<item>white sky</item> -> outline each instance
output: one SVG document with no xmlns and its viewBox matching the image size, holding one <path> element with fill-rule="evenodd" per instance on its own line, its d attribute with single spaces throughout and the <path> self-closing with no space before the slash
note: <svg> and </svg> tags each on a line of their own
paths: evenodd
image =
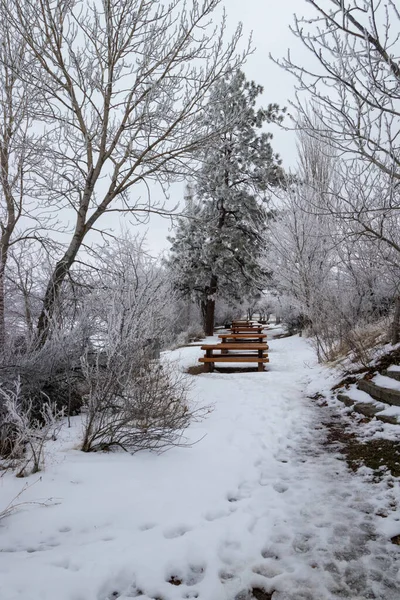
<svg viewBox="0 0 400 600">
<path fill-rule="evenodd" d="M 294 97 L 295 78 L 276 65 L 269 57 L 269 53 L 277 59 L 286 55 L 289 47 L 297 61 L 310 62 L 309 54 L 289 30 L 289 26 L 293 24 L 293 16 L 295 12 L 300 16 L 311 13 L 310 8 L 305 0 L 224 0 L 228 21 L 227 36 L 234 31 L 239 20 L 243 23 L 244 37 L 247 38 L 252 31 L 255 49 L 243 68 L 246 76 L 264 87 L 264 94 L 259 104 L 266 105 L 271 102 L 276 102 L 281 106 L 288 106 L 288 101 Z M 147 231 L 148 248 L 153 254 L 157 254 L 168 248 L 169 244 L 166 238 L 171 232 L 170 221 L 153 214 L 148 225 L 134 228 L 142 232 Z M 274 133 L 273 148 L 282 156 L 284 168 L 294 167 L 296 160 L 295 138 L 293 132 L 275 127 L 268 129 Z M 170 190 L 171 206 L 182 200 L 183 192 L 183 184 L 175 184 Z M 290 122 L 287 118 L 287 125 L 290 126 Z"/>
</svg>

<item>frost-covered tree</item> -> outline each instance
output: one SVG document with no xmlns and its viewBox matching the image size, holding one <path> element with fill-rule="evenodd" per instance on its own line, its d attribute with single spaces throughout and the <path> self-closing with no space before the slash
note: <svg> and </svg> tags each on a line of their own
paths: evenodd
<svg viewBox="0 0 400 600">
<path fill-rule="evenodd" d="M 310 68 L 289 55 L 281 64 L 284 68 L 296 76 L 300 84 L 296 104 L 303 121 L 301 125 L 312 137 L 324 140 L 338 149 L 338 155 L 345 157 L 337 166 L 340 188 L 328 196 L 325 209 L 342 221 L 341 227 L 348 239 L 363 236 L 365 245 L 374 244 L 376 257 L 384 266 L 384 271 L 394 273 L 399 260 L 397 253 L 400 247 L 397 235 L 400 223 L 398 217 L 400 205 L 398 191 L 400 176 L 399 118 L 400 114 L 400 42 L 399 33 L 400 13 L 396 2 L 389 0 L 375 2 L 370 0 L 306 0 L 312 8 L 311 17 L 295 17 L 293 32 L 309 51 L 314 61 Z M 393 277 L 392 296 L 395 302 L 395 313 L 391 335 L 393 344 L 400 340 L 400 287 Z M 310 95 L 318 117 L 317 121 L 309 116 Z"/>
<path fill-rule="evenodd" d="M 256 101 L 262 91 L 262 87 L 246 80 L 245 75 L 239 70 L 214 86 L 207 109 L 207 119 L 213 129 L 222 132 L 215 141 L 205 147 L 200 156 L 201 166 L 195 178 L 195 190 L 187 204 L 187 218 L 180 220 L 173 237 L 169 264 L 173 271 L 176 287 L 185 295 L 194 295 L 201 306 L 206 334 L 213 335 L 215 301 L 218 296 L 233 302 L 262 289 L 265 283 L 266 272 L 261 265 L 261 254 L 267 221 L 269 189 L 280 184 L 283 178 L 279 157 L 273 152 L 270 133 L 260 131 L 264 123 L 278 122 L 282 121 L 283 113 L 276 104 L 270 104 L 267 109 L 256 108 Z"/>
<path fill-rule="evenodd" d="M 400 112 L 400 41 L 399 36 L 400 12 L 394 0 L 346 0 L 305 0 L 310 7 L 310 14 L 306 17 L 296 16 L 292 31 L 312 55 L 311 67 L 297 63 L 295 56 L 289 54 L 281 65 L 298 78 L 300 91 L 297 100 L 297 106 L 310 133 L 327 138 L 344 153 L 354 153 L 368 163 L 375 164 L 384 172 L 400 180 L 400 161 L 398 131 Z M 317 132 L 308 110 L 310 95 L 319 114 L 319 123 Z"/>
<path fill-rule="evenodd" d="M 20 40 L 24 51 L 14 75 L 35 90 L 36 107 L 28 106 L 37 131 L 43 133 L 40 163 L 31 175 L 35 183 L 34 196 L 45 200 L 48 213 L 65 215 L 65 222 L 71 223 L 63 247 L 54 256 L 37 325 L 38 344 L 44 344 L 50 332 L 50 324 L 63 286 L 87 239 L 94 230 L 104 232 L 104 214 L 111 212 L 132 213 L 136 218 L 164 208 L 149 199 L 142 201 L 136 187 L 153 181 L 166 184 L 182 175 L 183 165 L 189 166 L 192 156 L 213 134 L 203 117 L 211 86 L 241 63 L 248 51 L 237 53 L 242 26 L 225 43 L 225 14 L 215 28 L 210 23 L 221 0 L 173 0 L 167 3 L 160 0 L 98 0 L 58 0 L 0 0 L 0 17 L 7 26 L 11 38 Z"/>
<path fill-rule="evenodd" d="M 299 134 L 299 165 L 295 180 L 288 185 L 280 200 L 280 213 L 270 230 L 269 262 L 274 266 L 273 281 L 284 299 L 285 317 L 290 329 L 300 329 L 305 326 L 315 339 L 319 358 L 333 358 L 339 347 L 351 349 L 359 355 L 363 354 L 362 340 L 357 333 L 357 328 L 367 326 L 387 314 L 398 279 L 395 251 L 389 243 L 396 245 L 396 231 L 394 214 L 389 211 L 384 216 L 378 209 L 374 213 L 361 209 L 367 195 L 372 208 L 372 197 L 380 204 L 385 199 L 379 186 L 356 186 L 353 178 L 345 180 L 340 159 L 326 142 L 301 130 Z M 373 234 L 367 235 L 367 228 L 378 230 L 378 221 L 382 240 Z"/>
</svg>

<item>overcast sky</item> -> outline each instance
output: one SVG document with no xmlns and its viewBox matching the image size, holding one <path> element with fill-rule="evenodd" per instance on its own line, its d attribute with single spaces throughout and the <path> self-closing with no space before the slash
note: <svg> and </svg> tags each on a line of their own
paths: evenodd
<svg viewBox="0 0 400 600">
<path fill-rule="evenodd" d="M 233 33 L 238 22 L 242 22 L 245 39 L 252 32 L 253 38 L 254 52 L 248 59 L 243 69 L 248 79 L 253 80 L 264 87 L 264 93 L 260 104 L 266 105 L 271 102 L 276 102 L 282 106 L 288 106 L 288 102 L 294 95 L 295 79 L 289 74 L 279 67 L 268 57 L 271 53 L 276 59 L 285 56 L 289 47 L 298 61 L 309 61 L 308 53 L 290 31 L 289 26 L 293 24 L 293 16 L 296 11 L 298 16 L 310 13 L 310 9 L 305 0 L 228 0 L 224 0 L 228 19 L 228 29 L 227 34 Z M 166 238 L 171 233 L 170 224 L 167 220 L 152 215 L 149 225 L 140 227 L 140 231 L 147 231 L 148 248 L 152 253 L 156 254 L 168 248 L 169 244 Z M 284 168 L 294 167 L 296 161 L 295 141 L 293 132 L 274 127 L 273 132 L 274 136 L 273 147 L 282 156 Z M 181 200 L 183 185 L 176 185 L 171 188 L 171 205 Z M 288 120 L 287 125 L 291 126 Z"/>
</svg>

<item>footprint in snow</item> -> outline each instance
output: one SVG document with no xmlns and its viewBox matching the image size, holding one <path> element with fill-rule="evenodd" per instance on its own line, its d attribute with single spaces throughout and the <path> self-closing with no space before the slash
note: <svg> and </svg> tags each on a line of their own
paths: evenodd
<svg viewBox="0 0 400 600">
<path fill-rule="evenodd" d="M 131 598 L 136 598 L 147 597 L 142 589 L 138 588 L 135 582 L 133 582 L 126 588 L 121 589 L 119 585 L 114 583 L 110 585 L 110 583 L 106 584 L 101 591 L 97 594 L 97 600 L 117 600 L 118 598 L 122 598 L 126 599 Z"/>
<path fill-rule="evenodd" d="M 252 568 L 253 572 L 266 578 L 272 578 L 282 574 L 282 572 L 275 564 L 271 564 L 271 562 L 270 562 L 258 565 Z"/>
<path fill-rule="evenodd" d="M 231 511 L 221 510 L 211 510 L 206 513 L 205 512 L 204 518 L 208 521 L 212 521 L 220 519 L 232 515 Z"/>
<path fill-rule="evenodd" d="M 80 570 L 80 566 L 77 565 L 71 562 L 72 561 L 68 558 L 60 558 L 60 559 L 53 562 L 51 564 L 59 568 L 76 572 Z"/>
<path fill-rule="evenodd" d="M 191 527 L 185 525 L 181 525 L 173 528 L 168 529 L 163 532 L 164 538 L 168 539 L 172 539 L 180 537 L 184 535 L 188 532 L 191 531 Z"/>
<path fill-rule="evenodd" d="M 239 576 L 232 570 L 227 569 L 223 569 L 219 571 L 219 577 L 220 581 L 224 584 L 239 580 Z"/>
<path fill-rule="evenodd" d="M 240 498 L 239 498 L 234 494 L 228 494 L 227 498 L 228 502 L 233 503 L 237 502 L 242 499 Z"/>
<path fill-rule="evenodd" d="M 253 490 L 251 486 L 246 482 L 242 482 L 238 487 L 237 491 L 235 492 L 229 492 L 227 495 L 227 500 L 230 502 L 237 502 L 251 497 Z"/>
<path fill-rule="evenodd" d="M 240 543 L 236 541 L 232 540 L 228 540 L 223 543 L 218 551 L 218 555 L 220 559 L 223 563 L 227 565 L 231 565 L 237 562 L 239 556 L 240 556 L 242 548 Z"/>
<path fill-rule="evenodd" d="M 272 547 L 267 547 L 263 549 L 261 553 L 262 557 L 266 559 L 268 558 L 269 559 L 279 560 L 279 555 L 276 550 Z"/>
<path fill-rule="evenodd" d="M 60 528 L 57 530 L 61 533 L 67 533 L 71 531 L 71 527 L 67 526 L 65 526 Z"/>
<path fill-rule="evenodd" d="M 281 482 L 278 482 L 273 485 L 273 489 L 277 492 L 279 493 L 283 493 L 285 492 L 289 489 L 287 485 Z"/>
<path fill-rule="evenodd" d="M 187 566 L 186 570 L 176 569 L 170 572 L 170 575 L 166 579 L 167 582 L 174 586 L 179 586 L 183 584 L 187 586 L 192 586 L 196 585 L 202 581 L 205 575 L 206 568 L 205 564 L 192 564 Z M 193 595 L 189 596 L 190 595 L 184 596 L 189 598 L 198 597 L 196 591 L 192 591 Z"/>
<path fill-rule="evenodd" d="M 295 551 L 299 553 L 304 553 L 310 551 L 312 547 L 312 544 L 313 536 L 312 536 L 308 534 L 297 534 L 294 539 L 292 545 Z"/>
<path fill-rule="evenodd" d="M 150 523 L 145 523 L 140 526 L 139 525 L 139 530 L 142 531 L 147 531 L 152 529 L 156 527 L 156 523 L 148 522 Z"/>
</svg>

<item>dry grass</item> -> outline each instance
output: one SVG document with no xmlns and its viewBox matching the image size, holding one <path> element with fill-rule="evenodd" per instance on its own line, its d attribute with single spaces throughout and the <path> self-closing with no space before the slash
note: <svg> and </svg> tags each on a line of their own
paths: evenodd
<svg viewBox="0 0 400 600">
<path fill-rule="evenodd" d="M 344 337 L 334 346 L 330 350 L 327 362 L 336 364 L 341 362 L 345 359 L 349 360 L 353 363 L 357 363 L 367 367 L 373 358 L 373 350 L 380 346 L 389 342 L 389 321 L 386 319 L 381 319 L 372 323 L 358 326 L 353 329 L 348 331 Z"/>
</svg>

